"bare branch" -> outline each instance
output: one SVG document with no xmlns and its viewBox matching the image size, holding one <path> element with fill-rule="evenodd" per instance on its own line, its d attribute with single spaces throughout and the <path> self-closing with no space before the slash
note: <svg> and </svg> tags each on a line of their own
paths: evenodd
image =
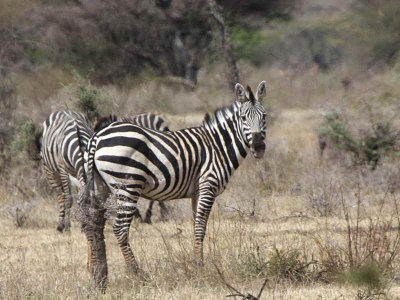
<svg viewBox="0 0 400 300">
<path fill-rule="evenodd" d="M 222 282 L 223 283 L 232 291 L 235 292 L 231 294 L 226 296 L 227 297 L 238 297 L 236 296 L 243 297 L 240 299 L 245 300 L 259 300 L 260 297 L 267 283 L 268 279 L 266 278 L 259 292 L 257 297 L 252 295 L 253 294 L 247 293 L 246 295 L 242 293 L 235 288 L 227 282 L 223 274 L 216 264 L 217 263 L 213 262 L 214 267 L 216 268 L 217 272 L 219 275 Z"/>
</svg>

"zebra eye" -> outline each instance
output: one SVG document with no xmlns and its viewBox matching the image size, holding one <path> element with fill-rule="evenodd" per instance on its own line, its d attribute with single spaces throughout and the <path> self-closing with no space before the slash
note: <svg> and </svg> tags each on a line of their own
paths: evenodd
<svg viewBox="0 0 400 300">
<path fill-rule="evenodd" d="M 242 120 L 245 121 L 246 121 L 246 115 L 241 115 Z"/>
</svg>

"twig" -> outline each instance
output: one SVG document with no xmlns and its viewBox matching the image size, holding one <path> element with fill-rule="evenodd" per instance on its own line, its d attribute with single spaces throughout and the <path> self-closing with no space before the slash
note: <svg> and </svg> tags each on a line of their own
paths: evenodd
<svg viewBox="0 0 400 300">
<path fill-rule="evenodd" d="M 302 213 L 298 213 L 300 214 L 294 214 L 290 215 L 277 218 L 271 220 L 274 221 L 279 221 L 283 220 L 286 221 L 293 218 L 302 218 L 311 219 L 315 219 L 315 218 Z"/>
<path fill-rule="evenodd" d="M 228 283 L 225 278 L 221 271 L 218 267 L 214 261 L 213 264 L 215 268 L 216 268 L 217 272 L 221 279 L 224 284 L 231 290 L 232 290 L 238 294 L 235 296 L 240 296 L 245 297 L 245 295 L 244 295 Z M 233 294 L 229 296 L 226 297 L 230 297 L 234 295 Z"/>
<path fill-rule="evenodd" d="M 242 300 L 259 300 L 266 285 L 268 281 L 268 278 L 265 279 L 259 292 L 257 296 L 253 296 L 252 294 L 248 293 L 246 295 L 242 293 L 235 288 L 227 282 L 223 274 L 214 261 L 213 264 L 217 271 L 222 281 L 230 290 L 234 292 L 234 293 L 231 294 L 226 296 L 227 297 L 238 297 L 236 296 L 242 297 Z"/>
</svg>

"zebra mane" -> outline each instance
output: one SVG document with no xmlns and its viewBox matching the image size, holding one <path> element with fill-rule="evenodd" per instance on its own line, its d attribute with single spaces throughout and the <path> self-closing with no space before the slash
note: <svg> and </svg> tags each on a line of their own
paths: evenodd
<svg viewBox="0 0 400 300">
<path fill-rule="evenodd" d="M 207 113 L 204 118 L 203 123 L 204 126 L 214 127 L 218 125 L 219 123 L 232 119 L 235 114 L 239 109 L 240 105 L 240 102 L 236 101 L 232 104 L 233 105 L 223 107 L 215 110 L 212 114 Z"/>
<path fill-rule="evenodd" d="M 106 127 L 112 123 L 117 121 L 117 119 L 118 119 L 116 115 L 111 114 L 107 116 L 103 116 L 98 119 L 93 128 L 94 132 L 96 132 Z"/>
</svg>

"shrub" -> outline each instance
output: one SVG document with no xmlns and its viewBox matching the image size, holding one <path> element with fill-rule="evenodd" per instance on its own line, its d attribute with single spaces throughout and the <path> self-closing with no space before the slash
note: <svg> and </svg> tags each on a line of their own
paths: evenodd
<svg viewBox="0 0 400 300">
<path fill-rule="evenodd" d="M 318 213 L 319 217 L 327 217 L 333 215 L 336 210 L 338 206 L 338 202 L 336 201 L 337 191 L 335 186 L 331 181 L 329 184 L 323 183 L 320 186 L 316 185 L 311 188 L 308 194 L 308 199 L 310 208 Z"/>
<path fill-rule="evenodd" d="M 36 139 L 41 133 L 37 125 L 31 120 L 23 121 L 18 127 L 17 125 L 16 133 L 13 140 L 11 144 L 11 149 L 12 153 L 16 153 L 23 156 L 26 155 L 30 158 L 35 160 L 39 159 L 39 147 L 36 143 Z"/>
<path fill-rule="evenodd" d="M 78 99 L 75 105 L 77 109 L 85 114 L 91 122 L 95 121 L 99 116 L 109 114 L 111 109 L 110 106 L 110 100 L 98 89 L 93 86 L 89 85 L 82 85 L 78 87 L 76 92 Z"/>
<path fill-rule="evenodd" d="M 399 52 L 400 40 L 399 32 L 400 30 L 400 4 L 397 0 L 379 1 L 358 0 L 359 25 L 362 29 L 363 47 L 368 47 L 369 56 L 368 60 L 370 65 L 382 62 L 382 63 L 392 65 L 397 61 Z"/>
<path fill-rule="evenodd" d="M 366 202 L 358 181 L 358 191 L 351 190 L 351 194 L 356 195 L 352 200 L 351 195 L 346 194 L 342 191 L 336 194 L 337 201 L 341 202 L 341 212 L 343 215 L 346 227 L 343 233 L 343 242 L 336 241 L 329 238 L 317 235 L 314 240 L 319 249 L 321 259 L 320 260 L 321 267 L 325 274 L 326 280 L 338 280 L 356 284 L 367 285 L 370 289 L 384 288 L 385 278 L 389 277 L 398 263 L 398 256 L 400 244 L 399 215 L 399 205 L 398 201 L 395 197 L 384 194 L 382 198 L 378 200 L 379 205 L 379 209 L 374 211 L 369 212 L 365 211 Z M 390 211 L 390 216 L 383 216 L 381 211 Z M 327 227 L 325 231 L 329 234 L 332 229 Z"/>
<path fill-rule="evenodd" d="M 78 100 L 76 103 L 76 107 L 82 112 L 92 121 L 100 116 L 98 104 L 101 99 L 100 98 L 99 92 L 95 89 L 91 87 L 81 86 L 79 86 L 77 92 Z"/>
<path fill-rule="evenodd" d="M 382 284 L 382 271 L 377 265 L 369 263 L 364 264 L 359 267 L 350 270 L 344 273 L 340 276 L 340 280 L 349 283 L 356 285 L 365 285 L 371 288 L 379 288 Z"/>
<path fill-rule="evenodd" d="M 344 120 L 343 116 L 335 112 L 328 112 L 325 116 L 319 132 L 319 143 L 321 154 L 322 155 L 326 147 L 330 144 L 337 148 L 338 150 L 346 152 L 352 155 L 354 165 L 369 165 L 373 171 L 375 170 L 380 160 L 387 155 L 397 153 L 399 144 L 399 132 L 396 131 L 391 121 L 373 123 L 369 122 L 369 128 L 363 131 L 359 130 L 357 139 L 349 130 L 349 126 Z"/>
<path fill-rule="evenodd" d="M 327 70 L 340 61 L 343 55 L 343 43 L 341 34 L 332 27 L 330 23 L 320 22 L 314 23 L 299 23 L 289 26 L 284 26 L 262 32 L 257 29 L 248 29 L 238 28 L 233 31 L 233 40 L 235 44 L 238 57 L 248 61 L 257 66 L 267 63 L 282 65 L 286 67 L 290 66 L 301 67 L 310 67 L 314 64 L 318 65 L 321 70 Z"/>
<path fill-rule="evenodd" d="M 268 274 L 274 276 L 280 279 L 285 279 L 296 282 L 308 280 L 316 278 L 316 274 L 312 268 L 312 266 L 315 266 L 317 262 L 313 260 L 307 261 L 300 251 L 295 249 L 281 250 L 275 249 L 275 251 L 270 258 L 268 262 Z"/>
<path fill-rule="evenodd" d="M 257 277 L 261 275 L 265 275 L 267 271 L 267 263 L 268 265 L 267 259 L 264 254 L 260 250 L 260 246 L 256 243 L 250 243 L 250 245 L 244 249 L 239 258 L 240 264 L 240 273 L 245 277 Z"/>
<path fill-rule="evenodd" d="M 257 66 L 262 65 L 265 59 L 263 55 L 259 55 L 266 50 L 259 49 L 267 44 L 269 45 L 269 41 L 266 41 L 259 29 L 253 29 L 238 27 L 233 30 L 232 38 L 234 42 L 236 47 L 235 51 L 237 56 L 242 59 L 249 61 L 253 64 Z M 270 42 L 273 43 L 273 41 Z"/>
<path fill-rule="evenodd" d="M 354 155 L 358 155 L 358 147 L 357 143 L 347 127 L 347 125 L 339 113 L 335 112 L 329 112 L 325 114 L 323 122 L 320 128 L 319 137 L 320 149 L 322 153 L 326 146 L 327 140 L 330 139 L 337 148 L 344 151 L 353 153 Z"/>
</svg>

